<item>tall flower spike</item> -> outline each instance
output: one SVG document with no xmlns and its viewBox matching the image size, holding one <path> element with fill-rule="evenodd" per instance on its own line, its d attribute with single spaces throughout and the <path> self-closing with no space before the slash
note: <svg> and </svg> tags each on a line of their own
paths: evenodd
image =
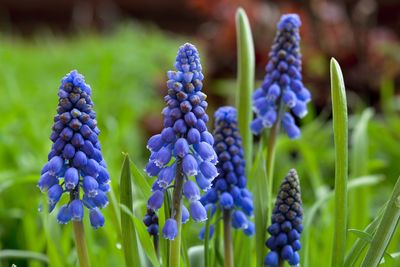
<svg viewBox="0 0 400 267">
<path fill-rule="evenodd" d="M 199 202 L 201 189 L 205 191 L 210 188 L 213 180 L 217 175 L 217 170 L 215 166 L 217 158 L 212 146 L 214 142 L 212 136 L 207 130 L 206 124 L 209 119 L 205 111 L 207 107 L 206 96 L 202 91 L 202 83 L 203 77 L 198 51 L 193 45 L 187 43 L 180 47 L 175 62 L 175 71 L 168 71 L 167 75 L 169 80 L 167 82 L 168 93 L 165 97 L 166 106 L 163 110 L 164 120 L 164 128 L 161 133 L 153 136 L 148 140 L 147 147 L 151 152 L 150 158 L 145 170 L 149 176 L 158 176 L 153 185 L 153 194 L 148 203 L 148 209 L 157 210 L 162 204 L 163 198 L 159 198 L 159 203 L 154 195 L 161 195 L 171 184 L 175 184 L 175 189 L 185 196 L 190 203 L 190 216 L 196 221 L 203 221 L 207 218 L 204 206 Z M 175 214 L 171 214 L 172 218 L 168 219 L 168 225 L 164 226 L 162 232 L 165 238 L 174 239 L 177 233 Z M 184 223 L 189 220 L 187 207 L 182 206 L 183 214 L 182 219 Z M 182 184 L 181 188 L 177 188 L 177 184 Z M 176 183 L 182 178 L 182 182 Z M 195 179 L 191 180 L 194 175 Z"/>
<path fill-rule="evenodd" d="M 281 184 L 279 193 L 277 197 L 272 217 L 272 224 L 267 228 L 271 236 L 266 242 L 266 246 L 270 249 L 270 251 L 265 258 L 265 266 L 272 267 L 278 266 L 279 262 L 286 260 L 292 266 L 297 266 L 300 260 L 298 252 L 301 248 L 300 235 L 303 230 L 302 220 L 303 218 L 303 213 L 299 178 L 295 170 L 293 168 L 284 179 Z"/>
<path fill-rule="evenodd" d="M 300 130 L 296 124 L 293 115 L 299 118 L 303 118 L 307 113 L 307 104 L 311 99 L 311 95 L 308 89 L 305 88 L 302 82 L 301 67 L 301 57 L 299 44 L 300 40 L 299 29 L 301 22 L 299 16 L 295 14 L 288 14 L 282 16 L 277 26 L 277 33 L 269 55 L 269 61 L 266 67 L 266 74 L 262 86 L 255 91 L 253 95 L 253 109 L 256 113 L 256 117 L 251 124 L 251 129 L 254 134 L 259 135 L 264 128 L 271 128 L 275 123 L 278 118 L 289 138 L 294 139 L 300 137 Z M 279 115 L 281 109 L 284 113 Z"/>
<path fill-rule="evenodd" d="M 42 192 L 47 192 L 48 196 L 49 212 L 53 210 L 64 193 L 69 194 L 70 198 L 68 204 L 61 206 L 58 213 L 57 219 L 60 224 L 65 224 L 72 220 L 81 221 L 84 213 L 83 206 L 87 207 L 90 211 L 90 221 L 93 228 L 101 227 L 104 223 L 104 218 L 99 209 L 103 208 L 109 203 L 106 194 L 109 190 L 110 179 L 106 164 L 102 156 L 100 143 L 98 137 L 100 132 L 97 126 L 96 116 L 91 98 L 91 87 L 84 82 L 84 77 L 74 70 L 64 77 L 58 91 L 59 101 L 50 139 L 53 143 L 48 159 L 42 170 L 38 186 Z M 84 193 L 81 200 L 80 196 L 81 187 Z"/>
<path fill-rule="evenodd" d="M 219 174 L 213 182 L 212 187 L 200 200 L 205 205 L 218 206 L 222 211 L 227 210 L 232 211 L 232 227 L 242 229 L 246 235 L 250 235 L 254 234 L 254 224 L 247 218 L 253 215 L 253 200 L 250 192 L 246 188 L 245 163 L 242 142 L 237 123 L 237 112 L 235 108 L 229 106 L 225 106 L 218 109 L 215 113 L 215 122 L 214 137 L 215 141 L 214 148 L 218 156 L 218 160 L 217 167 Z"/>
</svg>

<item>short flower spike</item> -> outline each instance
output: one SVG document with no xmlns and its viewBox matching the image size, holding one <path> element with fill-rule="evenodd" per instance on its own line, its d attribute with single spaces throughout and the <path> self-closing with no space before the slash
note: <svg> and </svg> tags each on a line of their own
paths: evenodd
<svg viewBox="0 0 400 267">
<path fill-rule="evenodd" d="M 104 225 L 104 218 L 99 209 L 104 208 L 109 203 L 106 194 L 110 188 L 110 179 L 106 164 L 102 156 L 101 147 L 98 138 L 100 131 L 97 126 L 96 115 L 93 109 L 93 103 L 91 99 L 91 88 L 84 82 L 84 77 L 76 71 L 72 71 L 63 78 L 58 94 L 59 102 L 50 138 L 53 144 L 46 163 L 42 170 L 38 186 L 42 192 L 47 192 L 48 197 L 49 213 L 53 210 L 64 193 L 68 194 L 70 198 L 67 204 L 60 207 L 56 220 L 61 224 L 65 224 L 72 220 L 81 221 L 84 214 L 84 205 L 90 210 L 90 221 L 93 228 L 98 228 Z M 83 192 L 82 200 L 80 196 L 81 187 Z"/>
<path fill-rule="evenodd" d="M 288 14 L 282 16 L 277 26 L 277 32 L 269 57 L 269 61 L 266 67 L 266 74 L 262 86 L 255 91 L 253 95 L 253 109 L 256 113 L 256 117 L 251 124 L 251 129 L 254 134 L 260 135 L 264 128 L 270 128 L 275 124 L 278 117 L 278 113 L 281 105 L 284 105 L 284 112 L 282 115 L 280 123 L 290 139 L 294 139 L 300 137 L 300 129 L 295 123 L 293 115 L 299 118 L 302 118 L 307 115 L 307 104 L 311 99 L 311 95 L 308 89 L 305 88 L 302 82 L 301 65 L 301 56 L 299 44 L 300 40 L 299 29 L 301 22 L 299 16 L 295 14 Z"/>
<path fill-rule="evenodd" d="M 148 202 L 147 208 L 155 212 L 162 206 L 164 193 L 168 187 L 172 185 L 178 172 L 184 176 L 184 181 L 182 193 L 190 203 L 190 210 L 182 205 L 182 222 L 184 223 L 189 220 L 189 215 L 195 222 L 201 222 L 207 219 L 207 214 L 203 205 L 199 202 L 200 196 L 200 189 L 206 191 L 211 188 L 212 182 L 218 174 L 216 166 L 217 156 L 213 149 L 214 139 L 207 129 L 206 124 L 209 119 L 205 111 L 207 107 L 206 96 L 202 91 L 202 83 L 203 77 L 198 51 L 193 45 L 186 43 L 179 48 L 175 64 L 175 70 L 167 73 L 168 79 L 167 83 L 168 93 L 164 99 L 167 105 L 162 112 L 164 116 L 164 128 L 161 133 L 153 136 L 148 140 L 147 148 L 152 152 L 145 170 L 149 176 L 158 176 L 152 187 L 153 193 Z M 177 233 L 175 218 L 169 218 L 162 231 L 165 238 L 174 239 Z M 182 170 L 177 170 L 180 165 Z M 196 178 L 191 181 L 191 177 Z"/>
<path fill-rule="evenodd" d="M 246 189 L 245 163 L 242 142 L 237 123 L 237 112 L 234 107 L 226 106 L 218 109 L 215 113 L 215 122 L 214 137 L 215 141 L 214 148 L 218 156 L 218 160 L 217 167 L 219 174 L 213 182 L 212 187 L 200 200 L 203 204 L 213 209 L 217 207 L 223 210 L 232 210 L 232 226 L 236 229 L 242 229 L 246 235 L 254 235 L 254 224 L 250 221 L 248 217 L 253 215 L 253 201 L 251 193 Z M 205 236 L 202 233 L 200 237 Z"/>
<path fill-rule="evenodd" d="M 266 242 L 266 246 L 270 249 L 270 251 L 265 258 L 265 266 L 270 267 L 278 266 L 279 262 L 286 260 L 290 266 L 298 266 L 300 259 L 298 252 L 301 249 L 300 236 L 303 230 L 303 226 L 302 222 L 303 218 L 303 213 L 301 195 L 299 178 L 295 170 L 291 169 L 280 185 L 280 190 L 275 203 L 275 207 L 273 211 L 272 220 L 272 224 L 267 228 L 271 236 Z"/>
</svg>

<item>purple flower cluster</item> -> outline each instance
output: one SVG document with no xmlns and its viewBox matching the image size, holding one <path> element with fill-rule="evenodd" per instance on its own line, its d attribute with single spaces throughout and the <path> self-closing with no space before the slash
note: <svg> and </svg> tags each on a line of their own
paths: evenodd
<svg viewBox="0 0 400 267">
<path fill-rule="evenodd" d="M 72 220 L 81 221 L 84 214 L 84 206 L 88 207 L 90 221 L 93 228 L 98 228 L 104 225 L 104 218 L 99 209 L 104 208 L 108 203 L 107 193 L 110 189 L 110 179 L 106 164 L 102 156 L 100 143 L 98 137 L 100 132 L 97 126 L 96 115 L 93 109 L 93 103 L 90 97 L 92 89 L 84 82 L 84 77 L 76 71 L 72 71 L 63 78 L 58 94 L 59 102 L 50 138 L 53 143 L 48 159 L 42 170 L 38 186 L 42 192 L 47 192 L 48 197 L 49 213 L 53 210 L 61 198 L 63 193 L 69 193 L 70 199 L 67 204 L 60 207 L 56 220 L 61 224 L 65 224 Z M 80 200 L 80 187 L 84 193 Z"/>
<path fill-rule="evenodd" d="M 295 120 L 292 114 L 299 118 L 302 118 L 307 115 L 307 104 L 311 99 L 311 94 L 304 86 L 302 82 L 301 67 L 301 57 L 299 44 L 300 40 L 299 29 L 301 22 L 297 14 L 289 14 L 282 16 L 277 26 L 277 33 L 272 46 L 272 50 L 269 54 L 270 59 L 266 67 L 266 74 L 262 86 L 255 91 L 253 95 L 253 108 L 257 116 L 251 124 L 251 129 L 253 133 L 259 135 L 264 128 L 271 128 L 276 122 L 279 116 L 281 105 L 285 105 L 291 112 L 284 111 L 280 121 L 284 130 L 291 139 L 297 138 L 301 135 L 299 127 L 295 124 Z"/>
<path fill-rule="evenodd" d="M 164 98 L 167 105 L 163 110 L 164 120 L 164 128 L 161 133 L 153 136 L 148 140 L 147 147 L 151 152 L 148 164 L 145 169 L 149 176 L 157 176 L 152 188 L 153 192 L 148 201 L 147 208 L 156 211 L 163 205 L 164 193 L 173 182 L 177 174 L 184 176 L 183 194 L 190 203 L 190 215 L 196 223 L 207 220 L 207 213 L 200 201 L 200 189 L 206 191 L 211 188 L 212 182 L 218 174 L 215 164 L 217 163 L 217 156 L 213 149 L 214 139 L 207 129 L 206 124 L 209 119 L 205 111 L 208 105 L 206 101 L 206 95 L 201 91 L 203 77 L 198 51 L 193 45 L 187 43 L 180 47 L 176 58 L 175 71 L 169 71 L 167 85 L 169 94 Z M 162 231 L 165 238 L 174 239 L 177 234 L 177 223 L 171 216 L 166 222 Z M 186 222 L 189 218 L 186 207 L 182 205 L 182 220 Z M 194 175 L 196 182 L 188 179 Z"/>
<path fill-rule="evenodd" d="M 292 266 L 297 266 L 300 260 L 298 252 L 301 248 L 300 235 L 303 230 L 302 220 L 303 218 L 303 213 L 301 195 L 299 178 L 295 170 L 293 168 L 284 179 L 280 186 L 280 190 L 275 203 L 275 207 L 273 211 L 272 222 L 268 229 L 271 236 L 266 242 L 266 246 L 270 249 L 270 251 L 265 258 L 264 264 L 269 267 L 273 267 L 277 266 L 281 260 L 286 260 Z"/>
<path fill-rule="evenodd" d="M 232 107 L 226 106 L 218 109 L 215 113 L 215 122 L 214 137 L 215 141 L 214 148 L 218 156 L 218 160 L 217 167 L 219 174 L 213 183 L 212 187 L 201 199 L 202 203 L 213 210 L 218 206 L 221 210 L 232 210 L 232 226 L 237 229 L 242 229 L 246 235 L 253 235 L 255 230 L 254 225 L 246 216 L 253 216 L 253 202 L 251 193 L 246 189 L 245 163 L 242 142 L 237 123 L 237 110 Z M 204 228 L 200 233 L 200 238 L 204 238 Z"/>
</svg>

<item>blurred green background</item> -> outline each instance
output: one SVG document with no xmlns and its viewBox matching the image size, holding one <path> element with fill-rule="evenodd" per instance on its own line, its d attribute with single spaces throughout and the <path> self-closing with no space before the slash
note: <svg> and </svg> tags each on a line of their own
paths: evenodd
<svg viewBox="0 0 400 267">
<path fill-rule="evenodd" d="M 39 212 L 38 207 L 45 199 L 36 186 L 40 170 L 45 163 L 51 144 L 49 137 L 58 99 L 57 92 L 61 78 L 72 69 L 77 69 L 91 86 L 99 124 L 103 155 L 110 169 L 113 192 L 111 203 L 105 210 L 106 226 L 96 231 L 86 226 L 90 255 L 94 266 L 122 266 L 124 262 L 118 230 L 118 184 L 123 157 L 122 152 L 127 152 L 138 167 L 143 170 L 149 154 L 144 147 L 149 136 L 160 131 L 162 119 L 161 112 L 165 91 L 166 71 L 172 68 L 177 49 L 184 42 L 192 42 L 199 48 L 205 72 L 205 92 L 210 103 L 209 116 L 219 105 L 234 104 L 235 91 L 236 53 L 234 25 L 234 11 L 239 4 L 245 6 L 253 28 L 256 48 L 257 78 L 261 81 L 277 18 L 284 12 L 298 12 L 303 20 L 302 35 L 302 50 L 304 57 L 304 82 L 314 95 L 309 114 L 302 122 L 302 138 L 293 142 L 282 134 L 278 143 L 277 154 L 276 181 L 282 179 L 290 168 L 297 168 L 301 179 L 306 219 L 312 207 L 328 194 L 334 182 L 334 159 L 330 101 L 328 64 L 330 56 L 335 56 L 342 65 L 348 91 L 351 143 L 350 178 L 372 175 L 370 185 L 350 191 L 350 228 L 364 229 L 387 199 L 400 172 L 400 120 L 399 75 L 400 52 L 398 18 L 393 18 L 388 10 L 400 7 L 390 1 L 375 3 L 372 10 L 365 10 L 355 5 L 338 5 L 325 0 L 318 3 L 290 1 L 275 2 L 245 1 L 189 1 L 182 9 L 192 12 L 192 16 L 176 14 L 177 5 L 182 3 L 176 0 L 167 5 L 159 3 L 158 9 L 144 4 L 106 1 L 112 8 L 99 7 L 92 1 L 75 2 L 71 10 L 62 5 L 68 16 L 63 17 L 50 3 L 45 3 L 43 13 L 30 1 L 23 10 L 24 1 L 5 1 L 0 7 L 2 13 L 7 14 L 1 22 L 0 53 L 0 266 L 47 266 L 40 261 L 9 256 L 10 250 L 26 250 L 51 255 L 51 260 L 57 262 L 56 266 L 76 266 L 76 258 L 70 224 L 63 226 L 58 225 L 54 214 L 47 215 Z M 327 200 L 314 215 L 310 227 L 306 229 L 309 247 L 301 250 L 303 262 L 307 250 L 308 266 L 324 266 L 330 261 L 333 226 L 333 204 Z M 184 226 L 186 245 L 190 247 L 202 244 L 197 235 L 200 225 L 190 223 Z M 387 252 L 396 254 L 400 249 L 400 234 L 396 234 Z M 145 199 L 134 199 L 134 206 L 139 217 L 145 212 Z M 400 260 L 386 256 L 384 266 L 400 266 Z M 348 10 L 359 12 L 361 17 L 345 19 Z M 101 16 L 101 10 L 117 11 L 111 21 L 110 14 Z M 374 17 L 374 25 L 356 19 Z M 355 233 L 349 232 L 349 247 L 356 237 Z M 237 266 L 244 266 L 248 259 L 242 259 Z M 253 177 L 248 177 L 251 189 Z M 240 244 L 235 244 L 235 249 L 240 250 Z M 209 11 L 213 8 L 223 12 Z M 319 29 L 314 29 L 317 20 Z"/>
</svg>

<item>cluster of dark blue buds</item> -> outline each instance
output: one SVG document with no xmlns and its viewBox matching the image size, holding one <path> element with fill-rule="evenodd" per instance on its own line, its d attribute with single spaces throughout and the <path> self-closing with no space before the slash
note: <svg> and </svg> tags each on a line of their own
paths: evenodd
<svg viewBox="0 0 400 267">
<path fill-rule="evenodd" d="M 147 226 L 147 230 L 150 235 L 154 236 L 158 236 L 159 229 L 158 222 L 158 217 L 154 210 L 150 209 L 147 209 L 147 212 L 144 218 L 143 219 L 144 224 Z"/>
<path fill-rule="evenodd" d="M 219 174 L 213 182 L 212 188 L 201 198 L 201 202 L 213 210 L 218 206 L 222 211 L 227 210 L 232 211 L 232 226 L 236 229 L 242 229 L 246 235 L 250 235 L 254 234 L 254 223 L 250 221 L 247 216 L 253 216 L 253 202 L 251 193 L 246 189 L 245 163 L 242 142 L 237 123 L 237 110 L 232 107 L 226 106 L 220 108 L 215 112 L 214 149 L 218 156 L 217 170 Z M 200 233 L 200 238 L 204 238 L 204 229 Z"/>
<path fill-rule="evenodd" d="M 214 139 L 207 129 L 206 124 L 209 119 L 205 111 L 207 107 L 206 96 L 202 91 L 202 81 L 204 77 L 201 71 L 201 66 L 198 51 L 193 45 L 187 43 L 180 47 L 176 58 L 175 71 L 169 71 L 167 85 L 169 94 L 164 98 L 167 105 L 163 110 L 164 120 L 164 128 L 161 133 L 153 136 L 148 140 L 147 147 L 151 152 L 150 158 L 145 170 L 149 176 L 157 176 L 152 188 L 153 192 L 148 201 L 147 208 L 156 212 L 162 206 L 165 192 L 172 184 L 177 174 L 184 176 L 183 194 L 190 203 L 190 215 L 196 223 L 207 220 L 207 212 L 200 201 L 200 189 L 206 191 L 211 188 L 212 182 L 218 174 L 215 164 L 217 163 L 217 156 L 213 149 Z M 177 234 L 177 224 L 172 214 L 171 218 L 167 219 L 162 231 L 163 235 L 166 239 L 174 239 Z M 189 218 L 186 207 L 182 205 L 182 220 L 186 222 Z M 189 179 L 194 176 L 196 182 Z"/>
<path fill-rule="evenodd" d="M 84 214 L 84 206 L 88 207 L 90 221 L 93 228 L 104 226 L 104 218 L 100 210 L 109 203 L 106 194 L 110 189 L 110 180 L 106 164 L 102 156 L 100 143 L 98 137 L 100 132 L 97 126 L 96 115 L 93 109 L 93 103 L 90 97 L 92 89 L 84 82 L 84 77 L 76 71 L 72 71 L 63 78 L 58 94 L 59 102 L 50 138 L 53 144 L 46 163 L 42 170 L 38 186 L 42 192 L 47 192 L 49 212 L 53 210 L 64 193 L 69 193 L 70 198 L 67 204 L 60 207 L 56 220 L 61 224 L 65 224 L 71 220 L 81 221 Z M 80 196 L 80 187 L 84 193 L 81 200 Z"/>
<path fill-rule="evenodd" d="M 300 235 L 303 230 L 302 219 L 303 221 L 303 213 L 299 178 L 295 170 L 291 169 L 281 184 L 279 194 L 278 194 L 272 216 L 272 224 L 269 226 L 268 231 L 271 235 L 266 242 L 266 245 L 270 250 L 266 257 L 264 262 L 265 266 L 272 267 L 278 266 L 279 262 L 285 260 L 292 266 L 297 266 L 300 260 L 298 252 L 301 248 Z"/>
<path fill-rule="evenodd" d="M 253 109 L 257 115 L 251 124 L 251 129 L 253 133 L 259 135 L 264 128 L 270 128 L 276 123 L 279 118 L 282 126 L 289 138 L 294 139 L 300 136 L 300 128 L 295 124 L 295 120 L 292 114 L 299 118 L 303 118 L 307 113 L 307 104 L 311 99 L 311 94 L 304 86 L 302 82 L 301 67 L 301 56 L 299 44 L 300 40 L 299 29 L 301 22 L 297 14 L 290 14 L 282 16 L 277 26 L 277 33 L 269 55 L 270 59 L 266 67 L 266 75 L 261 87 L 256 90 L 253 95 Z M 292 112 L 286 112 L 286 107 Z M 280 109 L 283 113 L 280 117 Z"/>
</svg>

